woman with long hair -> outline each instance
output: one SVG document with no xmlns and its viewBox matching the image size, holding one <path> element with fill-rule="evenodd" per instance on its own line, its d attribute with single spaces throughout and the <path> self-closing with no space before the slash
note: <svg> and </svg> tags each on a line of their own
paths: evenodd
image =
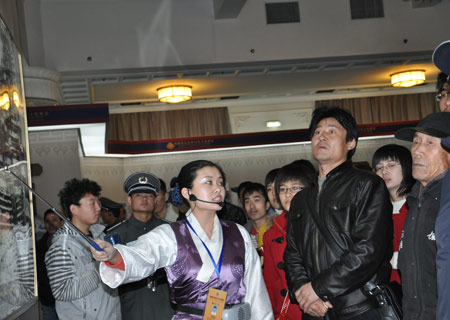
<svg viewBox="0 0 450 320">
<path fill-rule="evenodd" d="M 372 167 L 375 173 L 383 179 L 389 192 L 391 201 L 393 206 L 393 218 L 394 230 L 393 245 L 394 253 L 391 261 L 392 267 L 391 281 L 395 281 L 401 284 L 401 281 L 397 265 L 398 252 L 400 243 L 403 226 L 408 210 L 406 202 L 406 197 L 410 192 L 415 181 L 412 175 L 412 159 L 410 151 L 405 147 L 394 144 L 388 144 L 377 149 L 372 158 Z"/>
<path fill-rule="evenodd" d="M 229 221 L 219 221 L 216 213 L 223 205 L 225 194 L 225 175 L 218 165 L 206 160 L 198 160 L 186 164 L 181 170 L 178 176 L 178 187 L 181 194 L 190 207 L 185 220 L 159 226 L 138 239 L 136 244 L 131 247 L 120 245 L 113 246 L 98 239 L 98 243 L 104 251 L 91 250 L 95 259 L 103 262 L 100 266 L 100 274 L 103 282 L 114 288 L 126 282 L 136 281 L 148 276 L 159 268 L 164 267 L 167 273 L 171 299 L 177 311 L 173 319 L 202 319 L 204 313 L 209 316 L 216 314 L 225 306 L 224 312 L 251 311 L 251 319 L 273 319 L 268 296 L 262 276 L 258 255 L 252 245 L 248 232 L 241 226 Z M 224 299 L 217 305 L 217 298 Z"/>
</svg>

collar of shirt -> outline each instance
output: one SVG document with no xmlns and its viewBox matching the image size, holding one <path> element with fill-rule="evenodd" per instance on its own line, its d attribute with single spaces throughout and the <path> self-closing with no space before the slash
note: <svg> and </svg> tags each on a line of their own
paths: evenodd
<svg viewBox="0 0 450 320">
<path fill-rule="evenodd" d="M 222 229 L 220 226 L 220 222 L 216 214 L 214 220 L 214 225 L 211 239 L 209 238 L 190 209 L 186 214 L 187 219 L 191 225 L 195 230 L 198 236 L 197 237 L 189 227 L 188 229 L 195 244 L 201 258 L 203 265 L 198 274 L 196 279 L 203 282 L 207 282 L 215 271 L 214 266 L 209 255 L 203 245 L 198 237 L 201 238 L 210 251 L 216 263 L 218 263 L 220 256 L 223 240 Z"/>
</svg>

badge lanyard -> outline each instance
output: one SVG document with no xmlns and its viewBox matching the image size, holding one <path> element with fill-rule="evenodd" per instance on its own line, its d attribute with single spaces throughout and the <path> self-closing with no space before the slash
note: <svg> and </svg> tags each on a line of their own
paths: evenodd
<svg viewBox="0 0 450 320">
<path fill-rule="evenodd" d="M 201 242 L 206 250 L 214 266 L 215 271 L 217 275 L 217 279 L 220 283 L 220 273 L 222 265 L 223 259 L 223 255 L 225 239 L 225 236 L 222 229 L 223 240 L 222 247 L 219 260 L 219 264 L 217 265 L 210 251 L 204 242 L 198 235 L 192 226 L 186 218 L 186 222 L 188 226 L 193 232 Z"/>
</svg>

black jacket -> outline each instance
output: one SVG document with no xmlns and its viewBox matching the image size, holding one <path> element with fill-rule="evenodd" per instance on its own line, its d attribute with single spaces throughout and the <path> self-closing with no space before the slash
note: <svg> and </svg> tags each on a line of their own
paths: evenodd
<svg viewBox="0 0 450 320">
<path fill-rule="evenodd" d="M 370 280 L 376 284 L 388 282 L 391 271 L 390 260 L 392 256 L 393 227 L 392 218 L 392 207 L 388 192 L 382 179 L 374 174 L 354 168 L 350 162 L 345 162 L 328 173 L 319 195 L 316 183 L 296 195 L 291 205 L 287 230 L 287 245 L 284 255 L 286 266 L 286 277 L 292 301 L 296 302 L 295 293 L 301 286 L 311 281 L 313 289 L 322 300 L 331 302 L 333 307 L 327 314 L 327 319 L 350 319 L 374 307 L 374 302 L 363 293 L 363 285 Z M 313 220 L 311 210 L 315 210 L 335 240 L 345 253 L 340 257 L 329 248 Z M 303 319 L 313 319 L 305 314 Z"/>
<path fill-rule="evenodd" d="M 412 320 L 415 319 L 436 319 L 437 291 L 436 256 L 435 222 L 439 211 L 441 187 L 443 179 L 443 174 L 423 188 L 420 182 L 416 182 L 407 198 L 407 202 L 409 207 L 408 214 L 405 220 L 400 246 L 398 263 L 402 278 L 403 292 L 403 303 L 404 319 Z"/>
</svg>

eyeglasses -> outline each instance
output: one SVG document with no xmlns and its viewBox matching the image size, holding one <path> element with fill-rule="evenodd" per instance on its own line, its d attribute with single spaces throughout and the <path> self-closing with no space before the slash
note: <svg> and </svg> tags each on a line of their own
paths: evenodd
<svg viewBox="0 0 450 320">
<path fill-rule="evenodd" d="M 374 170 L 377 174 L 382 173 L 384 169 L 385 170 L 390 171 L 394 169 L 400 163 L 389 163 L 384 166 L 376 166 Z"/>
<path fill-rule="evenodd" d="M 441 99 L 448 98 L 450 97 L 450 93 L 446 92 L 444 93 L 440 93 L 435 96 L 437 102 L 438 100 L 438 103 Z"/>
<path fill-rule="evenodd" d="M 300 191 L 304 189 L 304 187 L 300 186 L 294 186 L 290 188 L 282 187 L 279 188 L 279 194 L 285 194 L 289 192 L 290 193 L 295 193 Z"/>
<path fill-rule="evenodd" d="M 92 201 L 85 203 L 81 203 L 77 205 L 80 206 L 86 206 L 90 208 L 94 208 L 97 204 L 100 208 L 102 208 L 101 203 L 101 202 L 97 200 L 98 201 Z"/>
</svg>

